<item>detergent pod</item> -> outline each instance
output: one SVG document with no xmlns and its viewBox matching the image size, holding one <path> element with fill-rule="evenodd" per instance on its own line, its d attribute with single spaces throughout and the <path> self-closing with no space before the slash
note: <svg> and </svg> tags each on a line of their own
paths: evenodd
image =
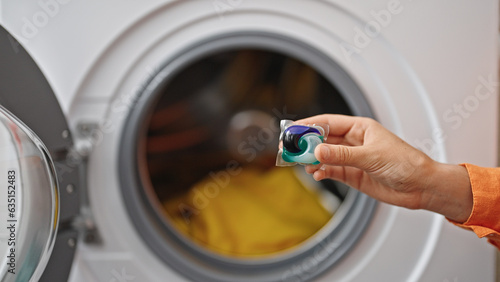
<svg viewBox="0 0 500 282">
<path fill-rule="evenodd" d="M 314 155 L 314 151 L 316 146 L 326 141 L 326 137 L 328 136 L 328 125 L 324 124 L 302 125 L 296 124 L 290 120 L 282 120 L 280 124 L 281 132 L 280 137 L 279 150 L 276 162 L 276 166 L 290 166 L 298 164 L 306 165 L 309 164 L 319 164 L 319 162 Z"/>
</svg>

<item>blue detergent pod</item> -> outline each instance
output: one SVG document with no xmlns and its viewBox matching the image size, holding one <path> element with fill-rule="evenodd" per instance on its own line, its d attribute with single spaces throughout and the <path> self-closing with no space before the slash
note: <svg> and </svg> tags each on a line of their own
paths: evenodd
<svg viewBox="0 0 500 282">
<path fill-rule="evenodd" d="M 287 120 L 283 120 L 281 123 L 280 148 L 276 163 L 277 166 L 288 166 L 298 164 L 319 164 L 319 161 L 315 158 L 314 153 L 316 146 L 324 142 L 328 129 L 328 125 L 297 125 L 293 124 L 293 121 Z"/>
</svg>

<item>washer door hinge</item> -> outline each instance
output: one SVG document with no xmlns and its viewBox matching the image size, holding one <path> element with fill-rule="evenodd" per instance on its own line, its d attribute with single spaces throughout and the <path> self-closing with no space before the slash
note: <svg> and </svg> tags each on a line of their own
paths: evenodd
<svg viewBox="0 0 500 282">
<path fill-rule="evenodd" d="M 101 241 L 90 206 L 87 185 L 87 174 L 88 158 L 93 149 L 93 137 L 98 127 L 96 124 L 82 124 L 77 125 L 77 131 L 74 137 L 74 146 L 64 154 L 57 154 L 61 157 L 56 158 L 55 164 L 58 175 L 60 189 L 60 229 L 72 229 L 78 231 L 79 236 L 83 242 L 97 244 Z"/>
</svg>

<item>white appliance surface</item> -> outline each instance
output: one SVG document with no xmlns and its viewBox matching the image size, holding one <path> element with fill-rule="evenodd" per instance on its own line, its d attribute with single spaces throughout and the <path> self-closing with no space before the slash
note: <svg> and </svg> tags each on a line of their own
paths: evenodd
<svg viewBox="0 0 500 282">
<path fill-rule="evenodd" d="M 130 220 L 120 194 L 116 165 L 121 130 L 134 96 L 141 85 L 162 62 L 197 41 L 230 32 L 255 31 L 282 34 L 310 45 L 336 60 L 359 84 L 379 121 L 392 131 L 438 160 L 453 163 L 468 162 L 484 166 L 496 166 L 498 121 L 497 64 L 497 35 L 498 1 L 424 1 L 398 0 L 286 1 L 222 0 L 178 1 L 122 1 L 42 0 L 38 1 L 0 1 L 2 23 L 31 54 L 50 82 L 73 129 L 81 122 L 107 123 L 108 127 L 90 155 L 88 183 L 92 211 L 104 243 L 100 246 L 79 244 L 70 281 L 177 281 L 185 278 L 159 260 L 142 241 Z M 337 265 L 320 277 L 319 281 L 494 281 L 494 249 L 472 233 L 451 225 L 443 217 L 424 211 L 412 211 L 382 204 L 377 209 L 372 222 L 355 248 Z"/>
</svg>

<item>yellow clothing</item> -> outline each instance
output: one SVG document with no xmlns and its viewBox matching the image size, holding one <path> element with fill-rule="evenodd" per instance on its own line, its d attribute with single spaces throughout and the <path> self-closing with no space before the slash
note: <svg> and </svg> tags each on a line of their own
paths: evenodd
<svg viewBox="0 0 500 282">
<path fill-rule="evenodd" d="M 229 181 L 222 186 L 217 184 L 210 176 L 193 186 L 189 192 L 179 197 L 164 202 L 165 209 L 174 226 L 183 233 L 200 244 L 219 253 L 237 256 L 250 256 L 270 254 L 292 247 L 308 238 L 325 225 L 332 215 L 320 204 L 318 195 L 305 188 L 295 175 L 292 168 L 274 168 L 267 171 L 262 171 L 251 168 L 243 168 L 239 174 L 230 177 Z"/>
</svg>

